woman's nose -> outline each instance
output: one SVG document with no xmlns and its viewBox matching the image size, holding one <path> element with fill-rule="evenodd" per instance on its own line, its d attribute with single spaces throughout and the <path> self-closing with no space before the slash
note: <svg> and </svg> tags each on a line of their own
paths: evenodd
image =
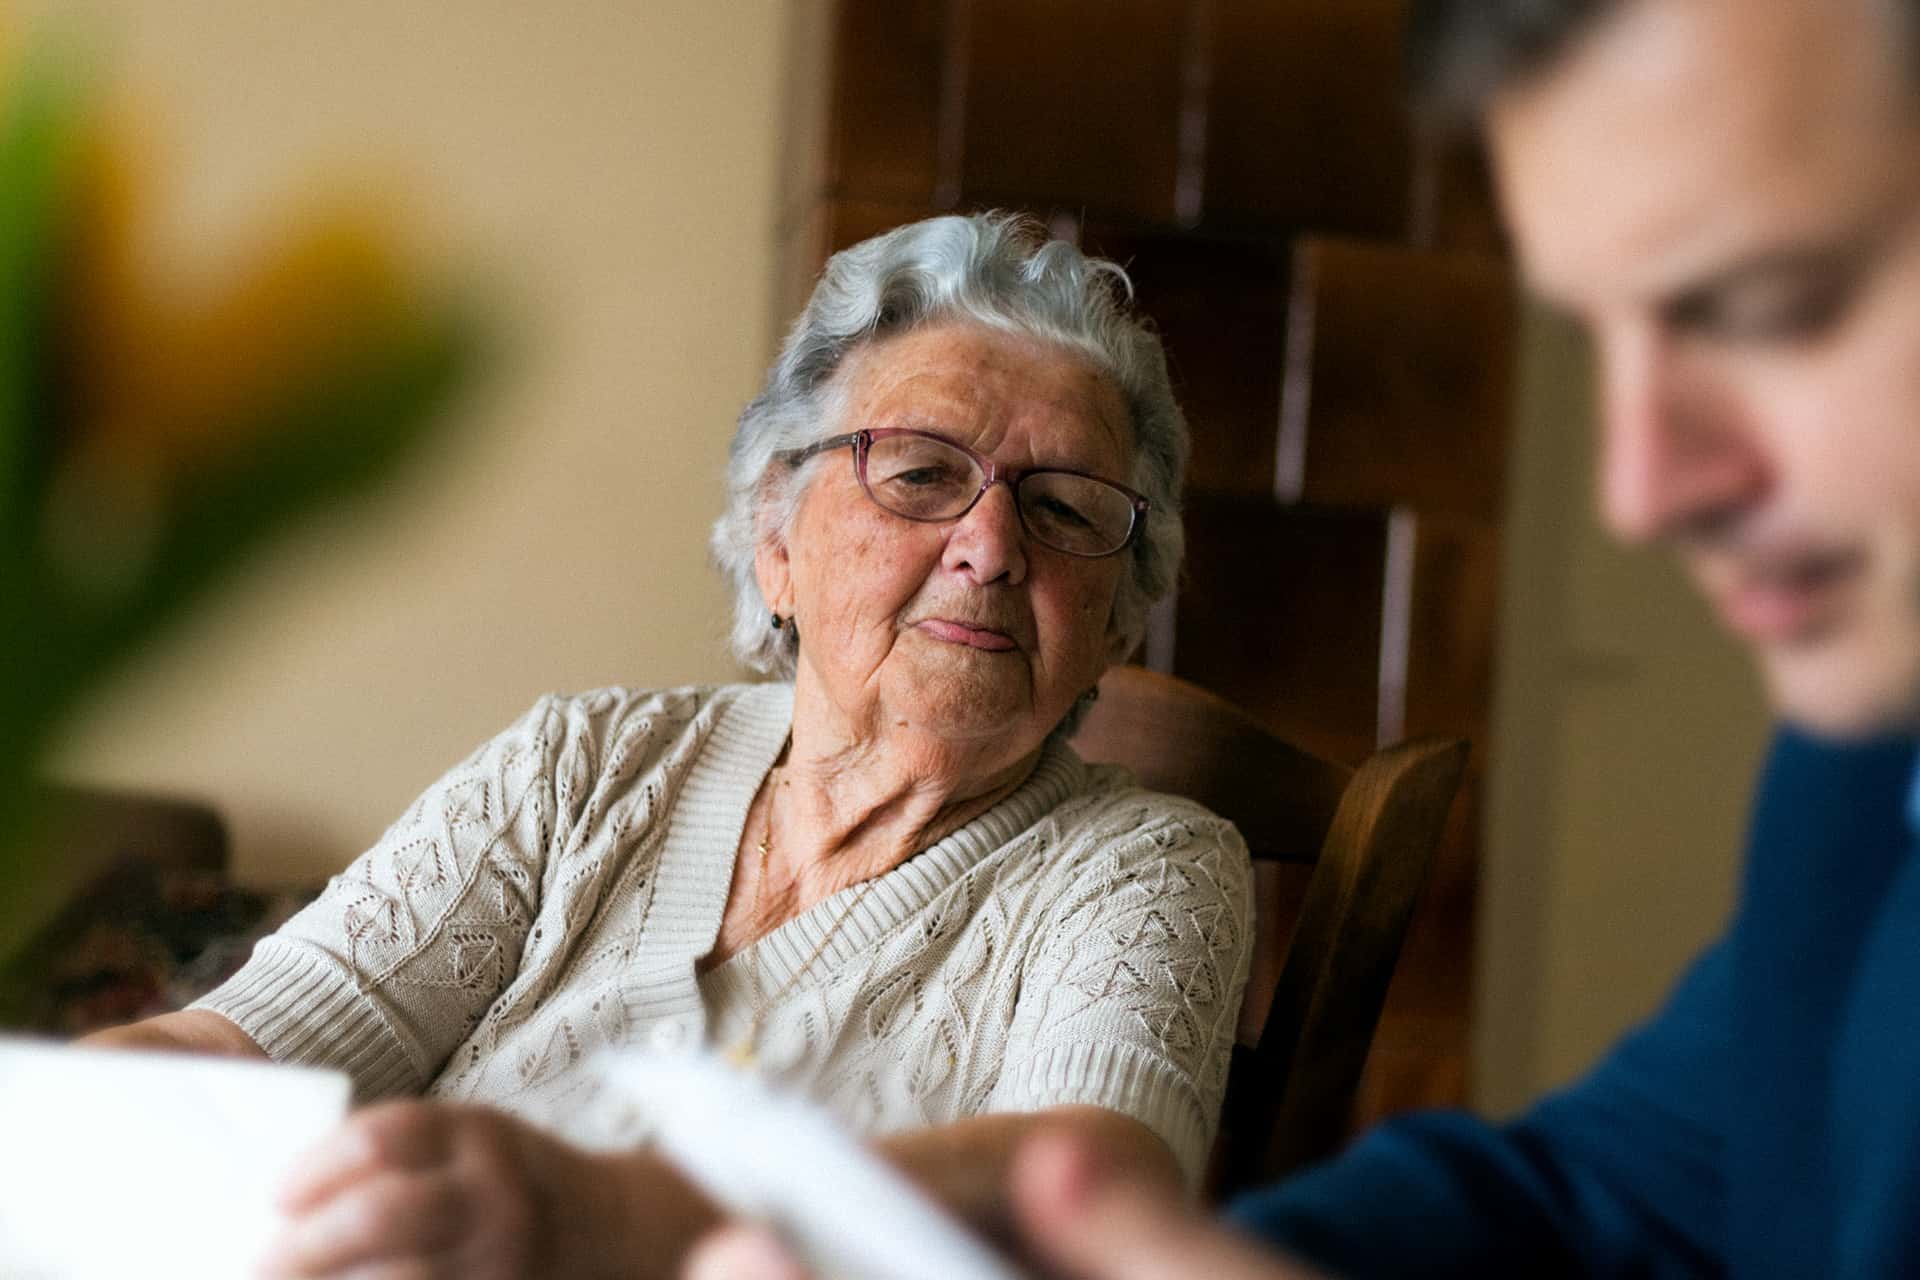
<svg viewBox="0 0 1920 1280">
<path fill-rule="evenodd" d="M 970 510 L 957 520 L 946 542 L 943 563 L 948 570 L 965 574 L 981 585 L 1002 580 L 1013 586 L 1023 581 L 1027 570 L 1025 535 L 1011 484 L 1002 479 L 992 482 Z"/>
</svg>

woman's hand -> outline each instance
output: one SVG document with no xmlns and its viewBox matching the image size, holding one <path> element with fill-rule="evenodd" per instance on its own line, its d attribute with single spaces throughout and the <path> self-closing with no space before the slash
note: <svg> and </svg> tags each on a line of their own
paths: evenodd
<svg viewBox="0 0 1920 1280">
<path fill-rule="evenodd" d="M 1017 1242 L 1009 1190 L 1015 1157 L 1030 1140 L 1041 1134 L 1069 1134 L 1100 1158 L 1106 1167 L 1124 1171 L 1132 1180 L 1164 1190 L 1169 1197 L 1179 1196 L 1180 1173 L 1170 1150 L 1152 1131 L 1135 1119 L 1104 1108 L 1087 1105 L 1064 1105 L 1038 1112 L 989 1114 L 885 1137 L 874 1143 L 874 1150 L 927 1194 L 992 1244 L 1013 1249 Z"/>
<path fill-rule="evenodd" d="M 264 1276 L 492 1280 L 540 1277 L 670 1274 L 687 1240 L 718 1221 L 714 1209 L 660 1162 L 645 1155 L 596 1156 L 576 1149 L 508 1116 L 488 1109 L 399 1101 L 361 1111 L 310 1155 L 281 1196 L 290 1221 L 262 1264 Z"/>
<path fill-rule="evenodd" d="M 1169 1180 L 1149 1174 L 1079 1133 L 1064 1129 L 1037 1134 L 1023 1143 L 1011 1166 L 1011 1194 L 1022 1264 L 1051 1280 L 1329 1280 L 1325 1275 L 1273 1253 L 1217 1223 L 1207 1212 L 1189 1202 Z M 689 1260 L 686 1280 L 814 1280 L 774 1234 L 764 1227 L 734 1222 L 701 1241 Z"/>
<path fill-rule="evenodd" d="M 1271 1252 L 1214 1221 L 1211 1215 L 1159 1184 L 1140 1179 L 1071 1133 L 1040 1134 L 1022 1148 L 1012 1170 L 1012 1195 L 1024 1246 L 1054 1275 L 1081 1280 L 1329 1280 L 1325 1275 Z"/>
<path fill-rule="evenodd" d="M 155 1016 L 132 1023 L 95 1032 L 75 1040 L 76 1045 L 91 1048 L 186 1052 L 264 1060 L 269 1056 L 239 1027 L 224 1017 L 206 1010 L 190 1009 Z"/>
</svg>

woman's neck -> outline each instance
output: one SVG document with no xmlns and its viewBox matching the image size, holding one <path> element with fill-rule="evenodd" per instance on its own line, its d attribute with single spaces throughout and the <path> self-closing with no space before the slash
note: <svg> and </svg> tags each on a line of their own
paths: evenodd
<svg viewBox="0 0 1920 1280">
<path fill-rule="evenodd" d="M 779 764 L 769 776 L 756 816 L 771 837 L 776 879 L 792 884 L 804 901 L 818 901 L 841 888 L 885 873 L 988 810 L 1024 782 L 1039 761 L 1041 746 L 1010 762 L 981 761 L 977 752 L 900 730 L 892 734 L 853 732 L 829 715 L 811 714 L 797 698 L 793 735 Z"/>
</svg>

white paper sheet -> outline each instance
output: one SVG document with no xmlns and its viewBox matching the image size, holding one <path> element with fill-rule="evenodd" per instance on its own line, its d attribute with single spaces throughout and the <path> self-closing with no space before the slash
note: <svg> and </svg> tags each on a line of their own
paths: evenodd
<svg viewBox="0 0 1920 1280">
<path fill-rule="evenodd" d="M 594 1064 L 612 1086 L 660 1118 L 656 1139 L 664 1153 L 709 1194 L 734 1212 L 770 1223 L 796 1250 L 816 1275 L 831 1280 L 1016 1280 L 1016 1271 L 816 1106 L 738 1072 L 715 1057 L 631 1052 L 604 1055 Z"/>
<path fill-rule="evenodd" d="M 343 1121 L 349 1099 L 350 1083 L 338 1073 L 185 1055 L 83 1050 L 0 1036 L 0 1276 L 8 1280 L 102 1280 L 125 1277 L 235 1279 L 253 1274 L 257 1258 L 282 1222 L 273 1198 L 298 1155 Z"/>
</svg>

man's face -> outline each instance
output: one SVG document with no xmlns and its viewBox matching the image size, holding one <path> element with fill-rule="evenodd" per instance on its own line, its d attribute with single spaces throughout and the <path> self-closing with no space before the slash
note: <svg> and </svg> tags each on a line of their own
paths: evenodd
<svg viewBox="0 0 1920 1280">
<path fill-rule="evenodd" d="M 1586 324 L 1594 340 L 1602 395 L 1601 508 L 1620 537 L 1672 546 L 1728 627 L 1755 649 L 1777 709 L 1814 730 L 1845 734 L 1920 725 L 1920 106 L 1894 19 L 1877 0 L 1627 0 L 1560 66 L 1497 97 L 1488 119 L 1503 202 L 1533 287 Z"/>
</svg>

